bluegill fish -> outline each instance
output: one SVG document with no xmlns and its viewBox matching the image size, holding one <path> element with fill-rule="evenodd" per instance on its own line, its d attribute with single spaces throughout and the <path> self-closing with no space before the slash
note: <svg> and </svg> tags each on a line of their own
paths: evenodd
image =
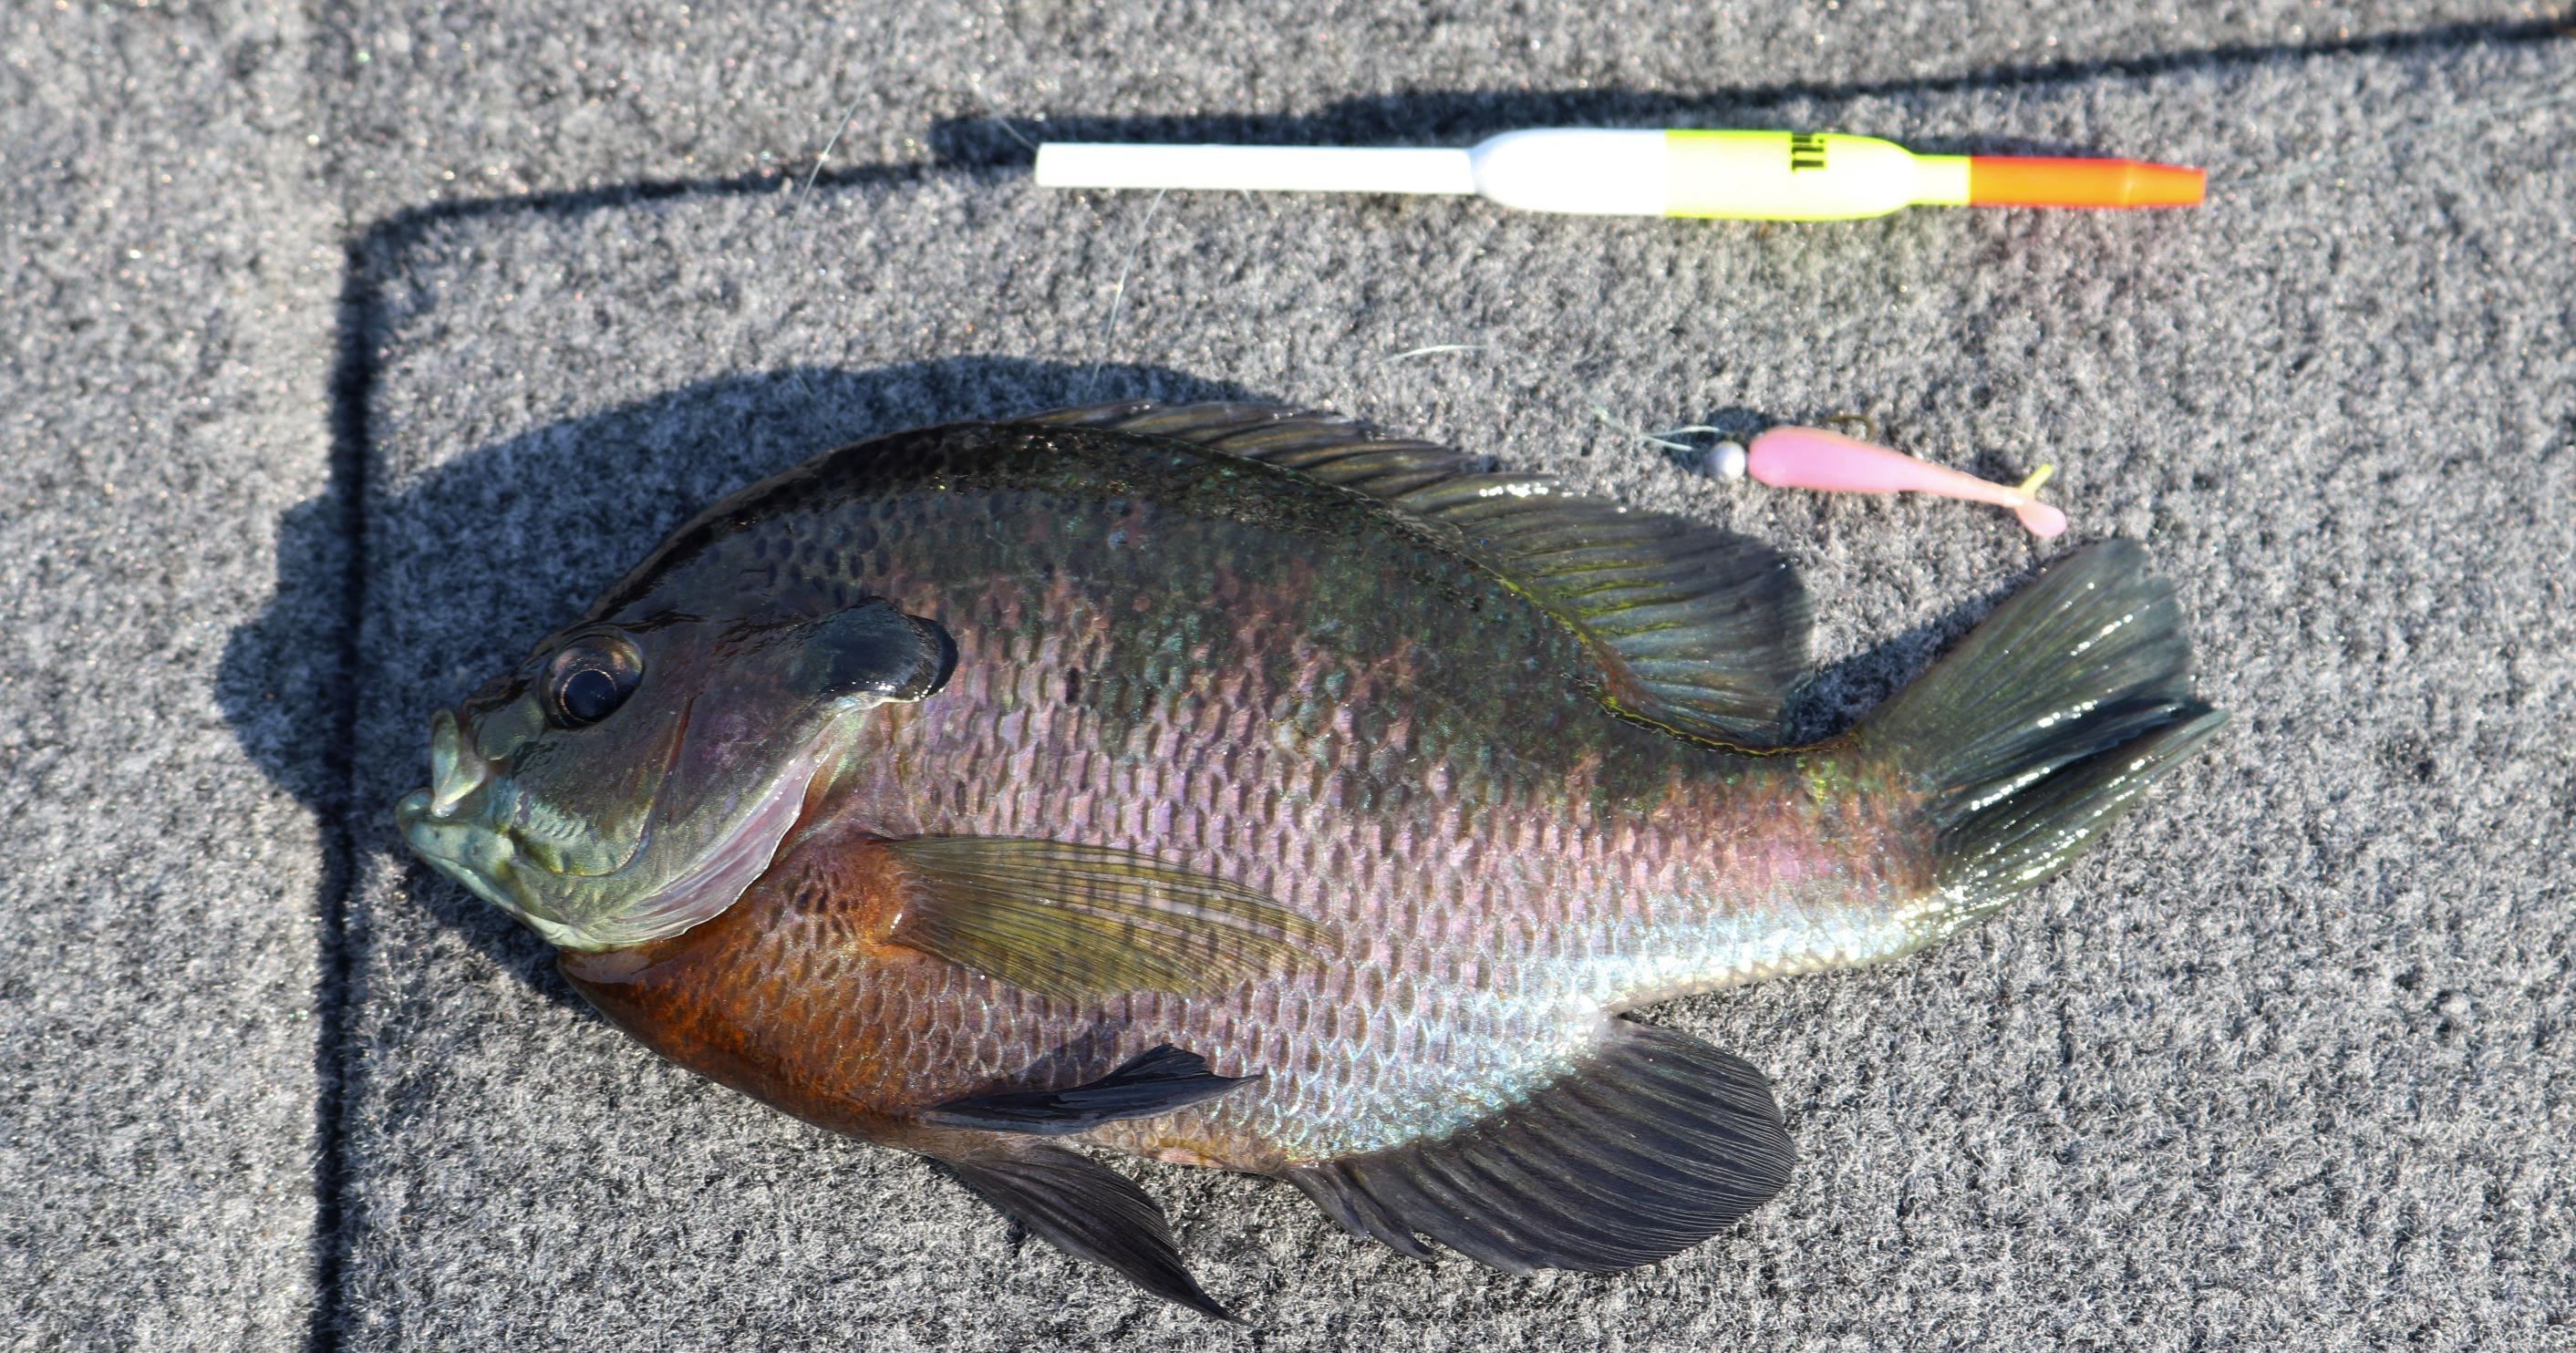
<svg viewBox="0 0 2576 1353">
<path fill-rule="evenodd" d="M 1617 1270 L 1667 1258 L 1741 1219 L 1783 1186 L 1794 1155 L 1764 1075 L 1736 1056 L 1619 1013 L 1732 983 L 1894 959 L 1937 941 L 2061 869 L 2225 720 L 2192 696 L 2179 611 L 2136 545 L 2113 540 L 2057 562 L 1916 684 L 1831 741 L 1787 746 L 1782 705 L 1807 668 L 1808 601 L 1782 557 L 1763 545 L 1316 415 L 1255 406 L 1126 404 L 899 434 L 835 451 L 729 497 L 687 524 L 518 668 L 432 720 L 432 782 L 397 808 L 413 849 L 558 947 L 561 972 L 607 1017 L 671 1060 L 821 1126 L 934 1158 L 1036 1234 L 1178 1303 L 1225 1314 L 1186 1270 L 1160 1209 L 1080 1145 L 1284 1178 L 1351 1233 L 1427 1258 L 1426 1237 L 1501 1269 Z"/>
</svg>

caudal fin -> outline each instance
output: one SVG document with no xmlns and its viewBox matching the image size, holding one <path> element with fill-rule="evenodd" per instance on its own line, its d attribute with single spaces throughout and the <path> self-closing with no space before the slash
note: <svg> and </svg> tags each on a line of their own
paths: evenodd
<svg viewBox="0 0 2576 1353">
<path fill-rule="evenodd" d="M 1868 747 L 1888 755 L 1929 789 L 1928 813 L 1936 830 L 1937 884 L 1966 917 L 1981 913 L 2063 869 L 2164 773 L 2176 766 L 2225 723 L 2226 714 L 2194 699 L 2189 682 L 2190 653 L 2171 588 L 2150 573 L 2146 551 L 2132 542 L 2114 539 L 2062 560 L 2000 608 L 1928 674 L 1873 714 L 1863 727 Z"/>
</svg>

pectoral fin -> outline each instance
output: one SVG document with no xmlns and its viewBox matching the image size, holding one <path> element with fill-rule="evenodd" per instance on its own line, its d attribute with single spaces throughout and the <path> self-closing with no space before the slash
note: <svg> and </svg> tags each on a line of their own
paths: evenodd
<svg viewBox="0 0 2576 1353">
<path fill-rule="evenodd" d="M 1096 1161 L 1064 1147 L 1017 1141 L 988 1152 L 937 1157 L 978 1195 L 1046 1241 L 1074 1257 L 1106 1265 L 1150 1293 L 1220 1320 L 1236 1319 L 1200 1287 L 1179 1256 L 1176 1241 L 1160 1208 L 1133 1182 Z"/>
<path fill-rule="evenodd" d="M 938 1126 L 1050 1135 L 1069 1135 L 1113 1121 L 1159 1116 L 1224 1094 L 1250 1077 L 1215 1076 L 1201 1056 L 1165 1043 L 1133 1058 L 1098 1080 L 1061 1090 L 989 1094 L 948 1100 L 920 1113 L 922 1121 Z"/>
<path fill-rule="evenodd" d="M 1766 1081 L 1753 1067 L 1685 1034 L 1614 1020 L 1595 1054 L 1519 1104 L 1433 1140 L 1294 1167 L 1282 1173 L 1346 1229 L 1417 1257 L 1428 1257 L 1417 1231 L 1493 1267 L 1515 1272 L 1543 1268 L 1605 1272 L 1656 1262 L 1706 1239 L 1756 1208 L 1783 1186 L 1794 1156 Z"/>
<path fill-rule="evenodd" d="M 1321 952 L 1330 942 L 1322 928 L 1245 888 L 1131 851 L 1033 839 L 934 837 L 882 843 L 903 877 L 902 910 L 887 939 L 1040 994 L 1075 999 L 1142 991 L 1185 993 L 1222 989 L 1274 969 L 1301 953 Z"/>
</svg>

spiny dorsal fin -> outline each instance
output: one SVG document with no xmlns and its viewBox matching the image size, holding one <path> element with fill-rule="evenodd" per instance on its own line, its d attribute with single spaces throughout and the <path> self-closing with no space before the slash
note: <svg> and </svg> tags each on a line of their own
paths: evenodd
<svg viewBox="0 0 2576 1353">
<path fill-rule="evenodd" d="M 1021 838 L 929 837 L 879 842 L 902 872 L 906 895 L 888 940 L 1043 995 L 1075 999 L 1141 991 L 1184 993 L 1218 990 L 1273 970 L 1296 954 L 1328 950 L 1329 938 L 1321 927 L 1252 891 L 1133 851 Z"/>
<path fill-rule="evenodd" d="M 1167 405 L 1133 401 L 1057 411 L 1022 420 L 1170 437 L 1297 471 L 1389 502 L 1427 523 L 1457 548 L 1509 580 L 1590 641 L 1605 670 L 1611 704 L 1622 711 L 1690 733 L 1758 747 L 1782 741 L 1782 705 L 1808 665 L 1809 603 L 1786 559 L 1765 544 L 1691 522 L 1571 493 L 1549 476 L 1483 471 L 1470 456 L 1424 441 L 1377 438 L 1346 417 L 1250 403 Z"/>
<path fill-rule="evenodd" d="M 1203 1057 L 1164 1043 L 1123 1063 L 1104 1077 L 1065 1089 L 995 1093 L 950 1099 L 920 1112 L 920 1120 L 938 1126 L 1056 1136 L 1080 1133 L 1109 1122 L 1160 1116 L 1224 1094 L 1249 1078 L 1214 1075 Z"/>
<path fill-rule="evenodd" d="M 1429 1257 L 1418 1232 L 1493 1267 L 1518 1272 L 1546 1268 L 1604 1273 L 1656 1262 L 1713 1236 L 1768 1200 L 1784 1183 L 1795 1157 L 1767 1083 L 1752 1066 L 1685 1034 L 1614 1019 L 1593 1055 L 1523 1101 L 1435 1140 L 1292 1167 L 1281 1172 L 1347 1230 L 1416 1257 Z"/>
</svg>

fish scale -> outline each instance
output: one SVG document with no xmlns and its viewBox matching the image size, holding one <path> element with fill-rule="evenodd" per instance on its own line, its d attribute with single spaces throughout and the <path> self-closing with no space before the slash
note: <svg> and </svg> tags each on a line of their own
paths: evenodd
<svg viewBox="0 0 2576 1353">
<path fill-rule="evenodd" d="M 397 810 L 416 850 L 557 942 L 566 977 L 610 1018 L 671 1059 L 820 1125 L 932 1156 L 1048 1240 L 1213 1315 L 1156 1209 L 1131 1183 L 1048 1138 L 1282 1176 L 1349 1230 L 1418 1255 L 1425 1235 L 1499 1267 L 1607 1270 L 1654 1261 L 1725 1228 L 1781 1187 L 1793 1154 L 1760 1071 L 1686 1036 L 1611 1018 L 1673 995 L 1911 953 L 2059 869 L 2224 719 L 2190 697 L 2178 614 L 2133 547 L 2103 545 L 2051 569 L 1924 680 L 1833 742 L 1779 748 L 1781 704 L 1805 662 L 1806 602 L 1774 551 L 1319 416 L 1230 406 L 1118 406 L 909 434 L 839 451 L 737 494 L 685 525 L 568 629 L 432 726 L 434 783 Z M 554 858 L 630 861 L 605 875 L 548 874 Z"/>
</svg>

